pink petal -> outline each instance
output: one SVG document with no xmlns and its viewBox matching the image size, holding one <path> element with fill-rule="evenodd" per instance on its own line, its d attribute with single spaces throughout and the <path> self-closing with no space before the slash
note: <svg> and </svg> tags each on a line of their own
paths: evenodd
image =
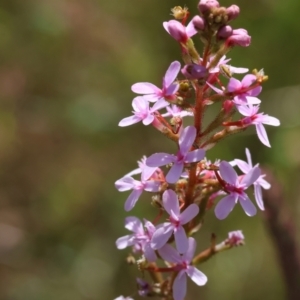
<svg viewBox="0 0 300 300">
<path fill-rule="evenodd" d="M 274 126 L 278 126 L 280 125 L 280 121 L 276 118 L 271 116 L 265 115 L 263 115 L 261 123 L 262 122 L 264 124 Z"/>
<path fill-rule="evenodd" d="M 261 103 L 261 100 L 259 98 L 252 96 L 245 95 L 246 100 L 247 104 L 252 104 L 250 105 L 259 104 Z"/>
<path fill-rule="evenodd" d="M 194 238 L 189 237 L 188 240 L 188 248 L 186 252 L 182 255 L 182 259 L 185 261 L 189 262 L 189 263 L 193 260 L 196 248 L 196 242 Z"/>
<path fill-rule="evenodd" d="M 262 193 L 261 186 L 259 184 L 255 184 L 254 187 L 254 193 L 256 201 L 256 202 L 258 206 L 261 210 L 264 210 L 264 205 L 262 197 Z"/>
<path fill-rule="evenodd" d="M 171 236 L 173 232 L 174 228 L 172 224 L 167 222 L 159 226 L 156 231 L 154 233 L 151 240 L 151 247 L 155 250 L 162 248 L 167 242 Z"/>
<path fill-rule="evenodd" d="M 152 180 L 145 182 L 144 185 L 144 190 L 150 192 L 158 192 L 160 188 L 161 184 L 161 182 Z"/>
<path fill-rule="evenodd" d="M 252 168 L 242 179 L 240 183 L 240 184 L 246 186 L 244 187 L 248 187 L 254 183 L 259 177 L 261 173 L 261 172 L 260 168 L 256 166 L 257 167 Z"/>
<path fill-rule="evenodd" d="M 115 184 L 116 189 L 121 192 L 131 190 L 135 185 L 136 179 L 135 181 L 132 177 L 128 177 L 126 176 L 116 181 Z"/>
<path fill-rule="evenodd" d="M 177 76 L 180 70 L 181 66 L 180 62 L 176 61 L 175 61 L 171 63 L 167 71 L 166 72 L 164 79 L 165 86 L 164 87 L 166 88 L 170 86 L 173 83 Z"/>
<path fill-rule="evenodd" d="M 248 164 L 248 163 L 244 161 L 239 159 L 235 159 L 234 161 L 241 171 L 246 174 L 251 168 Z"/>
<path fill-rule="evenodd" d="M 139 122 L 141 121 L 141 118 L 134 115 L 129 117 L 124 118 L 119 122 L 118 126 L 123 127 L 129 126 Z"/>
<path fill-rule="evenodd" d="M 263 125 L 261 124 L 257 124 L 256 127 L 256 131 L 259 139 L 262 143 L 268 147 L 271 147 L 266 131 Z"/>
<path fill-rule="evenodd" d="M 222 90 L 217 88 L 211 84 L 207 81 L 206 84 L 213 90 L 219 94 L 223 94 L 225 92 Z"/>
<path fill-rule="evenodd" d="M 227 88 L 227 91 L 230 92 L 234 92 L 240 90 L 242 87 L 242 85 L 240 81 L 232 77 L 233 78 L 230 78 Z"/>
<path fill-rule="evenodd" d="M 168 244 L 159 249 L 158 251 L 160 255 L 163 259 L 163 260 L 167 261 L 171 263 L 181 263 L 181 257 L 177 251 L 171 246 Z"/>
<path fill-rule="evenodd" d="M 182 173 L 184 164 L 183 163 L 179 163 L 175 162 L 169 171 L 166 177 L 166 181 L 169 183 L 176 183 L 179 179 Z"/>
<path fill-rule="evenodd" d="M 125 222 L 125 227 L 126 229 L 131 231 L 135 233 L 144 233 L 143 225 L 141 221 L 136 217 L 132 216 L 128 216 L 130 217 L 126 217 Z"/>
<path fill-rule="evenodd" d="M 180 211 L 178 198 L 176 193 L 173 190 L 169 189 L 163 193 L 163 206 L 170 216 L 172 211 L 177 217 L 180 215 Z"/>
<path fill-rule="evenodd" d="M 238 198 L 238 195 L 236 194 L 230 194 L 221 199 L 218 203 L 215 208 L 215 214 L 218 219 L 222 220 L 226 218 L 233 209 L 235 205 Z"/>
<path fill-rule="evenodd" d="M 152 114 L 148 114 L 146 118 L 142 119 L 144 120 L 142 121 L 145 126 L 146 126 L 152 123 L 154 119 L 154 116 Z"/>
<path fill-rule="evenodd" d="M 228 183 L 234 185 L 236 185 L 237 179 L 238 181 L 238 176 L 234 169 L 233 168 L 228 162 L 224 161 L 222 161 L 219 166 L 219 170 L 222 178 L 224 180 Z"/>
<path fill-rule="evenodd" d="M 161 98 L 158 100 L 157 101 L 151 109 L 151 112 L 154 112 L 166 107 L 170 105 L 170 103 L 163 98 Z"/>
<path fill-rule="evenodd" d="M 176 157 L 173 155 L 166 153 L 156 153 L 147 158 L 146 163 L 147 166 L 152 167 L 157 167 L 166 165 L 175 161 L 176 161 Z"/>
<path fill-rule="evenodd" d="M 246 74 L 248 75 L 245 75 L 241 82 L 243 87 L 247 87 L 251 86 L 255 81 L 256 83 L 257 77 L 255 75 L 251 74 Z"/>
<path fill-rule="evenodd" d="M 141 96 L 137 96 L 139 97 L 135 97 L 132 102 L 132 106 L 134 110 L 134 111 L 138 112 L 142 112 L 149 111 L 149 103 Z"/>
<path fill-rule="evenodd" d="M 246 215 L 250 216 L 254 216 L 257 212 L 257 210 L 253 203 L 251 201 L 245 193 L 245 198 L 244 196 L 242 200 L 240 196 L 239 199 L 239 201 L 242 207 L 246 214 Z"/>
<path fill-rule="evenodd" d="M 193 24 L 193 23 L 192 19 L 186 27 L 186 33 L 189 38 L 195 35 L 195 33 L 196 35 L 198 31 L 196 29 Z"/>
<path fill-rule="evenodd" d="M 161 91 L 158 87 L 151 83 L 147 82 L 139 82 L 141 83 L 136 83 L 132 85 L 131 89 L 134 93 L 141 94 L 155 94 L 160 92 Z"/>
<path fill-rule="evenodd" d="M 151 248 L 150 243 L 147 243 L 144 248 L 144 252 L 145 258 L 146 258 L 148 262 L 155 262 L 157 258 L 155 251 Z"/>
<path fill-rule="evenodd" d="M 134 240 L 132 235 L 127 235 L 122 237 L 121 237 L 117 239 L 116 244 L 117 249 L 119 249 L 119 250 L 127 248 L 128 246 L 132 246 L 134 244 Z"/>
<path fill-rule="evenodd" d="M 248 163 L 251 168 L 252 168 L 253 165 L 252 162 L 251 154 L 248 148 L 245 149 L 245 150 Z"/>
<path fill-rule="evenodd" d="M 179 84 L 175 83 L 171 84 L 170 86 L 166 86 L 166 91 L 165 89 L 164 95 L 165 97 L 169 97 L 175 95 L 175 94 L 178 90 L 179 88 Z"/>
<path fill-rule="evenodd" d="M 202 160 L 203 158 L 204 160 L 205 154 L 205 150 L 201 149 L 197 149 L 191 152 L 188 152 L 186 156 L 185 161 L 187 163 L 197 162 Z"/>
<path fill-rule="evenodd" d="M 175 242 L 177 250 L 179 253 L 183 253 L 187 251 L 188 247 L 188 239 L 185 232 L 184 228 L 181 226 L 179 226 L 174 232 Z"/>
<path fill-rule="evenodd" d="M 127 199 L 124 206 L 125 211 L 130 211 L 135 205 L 143 191 L 144 190 L 133 190 Z"/>
<path fill-rule="evenodd" d="M 187 284 L 186 279 L 186 275 L 184 270 L 181 270 L 178 274 L 174 281 L 173 286 L 173 296 L 174 300 L 184 300 L 186 294 Z"/>
<path fill-rule="evenodd" d="M 193 266 L 188 266 L 187 272 L 186 272 L 189 277 L 199 286 L 202 286 L 206 284 L 207 280 L 208 280 L 206 275 L 199 270 Z"/>
<path fill-rule="evenodd" d="M 192 220 L 195 216 L 197 216 L 199 212 L 199 208 L 198 205 L 194 204 L 190 204 L 180 215 L 180 223 L 183 225 L 187 223 Z"/>
<path fill-rule="evenodd" d="M 183 156 L 185 156 L 193 144 L 195 140 L 196 136 L 196 128 L 193 126 L 187 126 L 181 133 L 179 139 L 179 143 L 180 151 Z"/>
</svg>

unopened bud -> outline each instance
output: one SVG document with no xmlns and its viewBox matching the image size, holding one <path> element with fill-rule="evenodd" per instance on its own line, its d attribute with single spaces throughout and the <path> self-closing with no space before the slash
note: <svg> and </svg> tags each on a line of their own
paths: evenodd
<svg viewBox="0 0 300 300">
<path fill-rule="evenodd" d="M 222 105 L 223 107 L 223 108 L 227 114 L 231 111 L 234 105 L 233 101 L 229 100 L 225 100 Z"/>
<path fill-rule="evenodd" d="M 233 30 L 232 35 L 226 40 L 226 44 L 231 47 L 234 46 L 238 45 L 242 47 L 247 47 L 249 46 L 251 42 L 251 38 L 248 34 L 247 30 L 243 29 L 235 29 L 237 30 Z"/>
<path fill-rule="evenodd" d="M 220 39 L 226 39 L 232 35 L 233 30 L 231 26 L 229 25 L 225 25 L 221 27 L 220 27 L 218 31 L 217 36 Z"/>
<path fill-rule="evenodd" d="M 216 0 L 200 0 L 200 1 L 198 5 L 198 9 L 202 14 L 214 8 L 218 8 L 220 5 L 218 1 Z"/>
<path fill-rule="evenodd" d="M 239 16 L 240 10 L 240 8 L 236 5 L 231 5 L 230 7 L 226 8 L 226 12 L 228 17 L 228 21 L 234 20 L 235 19 Z"/>
<path fill-rule="evenodd" d="M 243 234 L 241 230 L 237 230 L 228 233 L 228 237 L 225 243 L 230 245 L 231 246 L 237 246 L 244 245 L 244 239 L 245 239 Z"/>
<path fill-rule="evenodd" d="M 200 79 L 204 78 L 208 75 L 208 71 L 204 66 L 193 64 L 188 64 L 190 65 L 185 65 L 181 70 L 182 74 L 188 79 Z"/>
<path fill-rule="evenodd" d="M 197 31 L 203 31 L 205 27 L 205 20 L 201 17 L 197 15 L 192 19 L 192 22 L 194 26 Z"/>
</svg>

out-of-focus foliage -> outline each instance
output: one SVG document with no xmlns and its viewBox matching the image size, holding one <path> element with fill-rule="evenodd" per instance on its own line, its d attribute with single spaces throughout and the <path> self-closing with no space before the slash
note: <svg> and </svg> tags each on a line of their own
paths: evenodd
<svg viewBox="0 0 300 300">
<path fill-rule="evenodd" d="M 125 234 L 123 205 L 128 193 L 118 193 L 114 188 L 114 181 L 136 167 L 136 160 L 157 151 L 172 149 L 173 145 L 153 129 L 140 124 L 127 128 L 118 128 L 117 124 L 120 119 L 130 114 L 133 95 L 130 90 L 131 84 L 140 81 L 159 83 L 171 61 L 180 58 L 178 45 L 163 29 L 162 22 L 169 19 L 170 7 L 186 4 L 196 14 L 197 0 L 188 0 L 184 2 L 152 0 L 107 1 L 101 0 L 10 0 L 0 2 L 0 260 L 0 299 L 7 300 L 71 300 L 92 299 L 110 300 L 121 294 L 128 295 L 135 291 L 134 277 L 139 274 L 135 268 L 125 264 L 126 251 L 120 252 L 115 247 L 115 239 Z M 270 166 L 286 186 L 286 200 L 296 220 L 300 213 L 299 173 L 300 165 L 300 85 L 299 1 L 258 0 L 254 1 L 239 0 L 234 3 L 241 7 L 241 15 L 233 26 L 246 28 L 252 36 L 252 46 L 246 49 L 236 48 L 230 54 L 233 65 L 259 69 L 263 67 L 271 79 L 265 84 L 262 98 L 264 111 L 279 118 L 283 125 L 279 128 L 268 128 L 272 148 L 268 149 L 259 142 L 252 129 L 219 144 L 209 154 L 209 158 L 230 159 L 236 157 L 244 159 L 244 148 L 249 146 L 255 160 Z M 199 250 L 208 247 L 210 234 L 214 232 L 221 241 L 230 230 L 241 229 L 245 233 L 247 246 L 221 254 L 199 267 L 210 279 L 204 288 L 191 287 L 188 299 L 244 299 L 284 299 L 284 289 L 273 246 L 259 215 L 248 219 L 238 207 L 225 221 L 217 221 L 212 213 L 208 214 L 204 228 L 197 236 Z M 133 211 L 134 215 L 154 217 L 149 198 L 145 197 Z M 222 5 L 234 4 L 228 0 L 223 0 Z"/>
</svg>

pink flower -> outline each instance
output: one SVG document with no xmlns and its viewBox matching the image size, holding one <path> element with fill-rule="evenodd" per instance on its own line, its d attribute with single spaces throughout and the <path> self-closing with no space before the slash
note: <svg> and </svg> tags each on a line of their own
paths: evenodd
<svg viewBox="0 0 300 300">
<path fill-rule="evenodd" d="M 119 126 L 123 127 L 131 125 L 139 122 L 142 121 L 144 125 L 148 125 L 152 123 L 155 117 L 153 116 L 154 110 L 149 108 L 149 103 L 142 97 L 140 96 L 133 99 L 132 106 L 134 110 L 133 112 L 133 116 L 127 117 L 123 119 L 119 122 Z"/>
<path fill-rule="evenodd" d="M 150 192 L 158 192 L 162 182 L 153 180 L 147 180 L 150 178 L 157 168 L 150 168 L 145 166 L 142 173 L 141 178 L 141 182 L 136 180 L 130 175 L 134 175 L 140 173 L 139 168 L 131 172 L 115 182 L 115 187 L 121 192 L 131 190 L 133 190 L 125 202 L 124 209 L 129 212 L 135 205 L 144 190 Z"/>
<path fill-rule="evenodd" d="M 218 203 L 215 208 L 215 214 L 218 219 L 225 219 L 228 215 L 233 209 L 237 202 L 239 202 L 247 215 L 250 216 L 254 216 L 257 210 L 245 192 L 245 190 L 257 180 L 260 175 L 260 169 L 257 167 L 252 168 L 250 171 L 241 178 L 239 178 L 237 174 L 231 165 L 231 164 L 225 161 L 221 161 L 219 168 L 219 171 L 223 180 L 225 181 L 224 186 L 224 190 L 228 195 L 221 199 Z"/>
<path fill-rule="evenodd" d="M 150 243 L 153 234 L 155 230 L 155 226 L 151 222 L 146 220 L 144 221 L 145 225 L 143 226 L 141 221 L 137 218 L 132 216 L 125 219 L 125 228 L 133 232 L 133 234 L 124 236 L 117 239 L 116 243 L 117 249 L 124 249 L 132 245 L 135 252 L 142 252 L 145 256 L 146 259 L 150 262 L 154 262 L 157 258 L 155 251 L 151 248 Z M 145 231 L 144 229 L 145 226 Z"/>
<path fill-rule="evenodd" d="M 274 126 L 279 126 L 280 122 L 277 118 L 266 115 L 262 113 L 258 113 L 259 107 L 260 106 L 253 106 L 251 105 L 247 106 L 243 105 L 245 106 L 238 106 L 237 108 L 240 113 L 244 116 L 246 117 L 241 120 L 242 125 L 246 127 L 251 125 L 255 125 L 258 137 L 262 143 L 268 147 L 271 147 L 269 141 L 266 131 L 263 125 L 264 124 Z"/>
<path fill-rule="evenodd" d="M 174 20 L 171 20 L 167 22 L 163 22 L 163 26 L 168 33 L 177 41 L 181 43 L 186 44 L 189 38 L 196 34 L 197 32 L 196 28 L 194 27 L 193 20 L 189 22 L 189 23 L 186 27 L 183 25 L 178 21 Z"/>
<path fill-rule="evenodd" d="M 195 140 L 196 136 L 196 130 L 194 126 L 188 126 L 180 133 L 179 142 L 179 150 L 176 155 L 165 153 L 156 153 L 152 155 L 146 160 L 146 164 L 151 167 L 156 167 L 163 166 L 168 164 L 173 163 L 173 165 L 168 173 L 166 177 L 167 182 L 171 183 L 175 183 L 180 177 L 182 173 L 185 163 L 192 163 L 197 162 L 203 159 L 205 155 L 205 151 L 202 149 L 197 149 L 189 152 L 189 151 L 193 144 Z"/>
<path fill-rule="evenodd" d="M 184 229 L 182 225 L 186 224 L 190 221 L 197 215 L 199 211 L 199 207 L 195 204 L 190 205 L 180 214 L 179 202 L 176 193 L 172 190 L 169 189 L 164 192 L 163 197 L 163 206 L 164 208 L 170 216 L 170 221 L 157 226 L 157 228 L 152 237 L 151 243 L 151 247 L 156 250 L 159 249 L 165 245 L 171 236 L 174 231 L 175 243 L 179 253 L 183 253 L 187 250 L 188 246 L 188 240 Z"/>
<path fill-rule="evenodd" d="M 188 275 L 199 287 L 205 285 L 207 281 L 207 276 L 191 264 L 194 256 L 196 247 L 196 240 L 190 237 L 188 240 L 188 247 L 186 252 L 182 256 L 171 246 L 167 244 L 162 248 L 158 251 L 160 255 L 165 261 L 176 264 L 175 268 L 178 272 L 173 284 L 173 296 L 174 300 L 184 300 L 186 293 L 187 284 L 186 280 Z"/>
<path fill-rule="evenodd" d="M 164 117 L 177 117 L 182 118 L 186 116 L 192 116 L 194 115 L 193 112 L 188 111 L 184 110 L 178 106 L 176 105 L 171 105 L 167 107 L 166 108 L 167 112 L 161 115 Z"/>
<path fill-rule="evenodd" d="M 259 176 L 257 180 L 253 183 L 254 187 L 254 193 L 257 205 L 262 210 L 264 210 L 264 205 L 262 197 L 262 192 L 261 188 L 268 189 L 270 189 L 271 185 L 264 179 L 265 175 L 265 174 Z M 246 147 L 246 152 L 247 162 L 244 161 L 239 159 L 235 159 L 234 162 L 239 168 L 242 172 L 246 174 L 253 168 L 251 156 L 250 152 Z"/>
<path fill-rule="evenodd" d="M 169 103 L 165 100 L 172 100 L 176 99 L 176 93 L 179 88 L 179 84 L 174 82 L 180 70 L 181 66 L 178 61 L 173 61 L 170 65 L 163 79 L 163 85 L 162 89 L 158 88 L 158 87 L 151 83 L 146 82 L 142 82 L 133 84 L 131 88 L 133 92 L 139 94 L 143 94 L 145 99 L 150 102 L 156 102 L 152 109 L 153 110 L 157 110 L 169 105 Z"/>
</svg>

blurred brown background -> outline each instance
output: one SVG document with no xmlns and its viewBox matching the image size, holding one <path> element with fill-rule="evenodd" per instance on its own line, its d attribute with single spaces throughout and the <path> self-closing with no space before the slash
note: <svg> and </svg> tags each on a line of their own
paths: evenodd
<svg viewBox="0 0 300 300">
<path fill-rule="evenodd" d="M 151 128 L 140 124 L 126 128 L 116 126 L 120 119 L 130 115 L 133 95 L 130 85 L 141 80 L 159 84 L 170 62 L 180 58 L 179 46 L 162 28 L 162 22 L 170 18 L 170 7 L 187 4 L 192 13 L 196 13 L 197 0 L 176 1 L 144 0 L 117 1 L 91 0 L 2 0 L 0 4 L 0 226 L 0 300 L 85 300 L 92 299 L 109 300 L 121 295 L 133 295 L 135 288 L 134 276 L 141 275 L 134 267 L 127 266 L 124 260 L 128 251 L 118 251 L 115 247 L 115 239 L 125 234 L 123 205 L 128 193 L 117 193 L 113 183 L 136 166 L 137 160 L 156 151 L 171 150 L 173 145 Z M 268 149 L 260 143 L 253 129 L 224 141 L 207 154 L 209 158 L 231 159 L 235 157 L 245 159 L 244 148 L 250 147 L 254 162 L 269 165 L 285 186 L 286 201 L 299 230 L 300 202 L 300 120 L 299 116 L 300 40 L 299 18 L 300 2 L 296 0 L 283 1 L 263 0 L 230 2 L 223 0 L 222 5 L 238 4 L 241 8 L 241 17 L 231 25 L 246 28 L 252 37 L 252 46 L 246 49 L 236 47 L 230 54 L 234 66 L 264 69 L 271 79 L 264 85 L 262 111 L 279 118 L 283 125 L 279 128 L 267 127 L 272 148 Z M 261 213 L 249 219 L 238 206 L 226 220 L 218 222 L 212 213 L 208 215 L 203 229 L 197 236 L 198 250 L 208 247 L 210 232 L 215 232 L 220 240 L 224 239 L 229 231 L 240 229 L 245 233 L 247 245 L 221 254 L 199 267 L 209 278 L 208 284 L 200 289 L 190 282 L 188 299 L 244 299 L 285 299 L 282 274 L 277 262 L 272 241 L 264 226 Z M 154 217 L 147 194 L 129 215 Z"/>
</svg>

